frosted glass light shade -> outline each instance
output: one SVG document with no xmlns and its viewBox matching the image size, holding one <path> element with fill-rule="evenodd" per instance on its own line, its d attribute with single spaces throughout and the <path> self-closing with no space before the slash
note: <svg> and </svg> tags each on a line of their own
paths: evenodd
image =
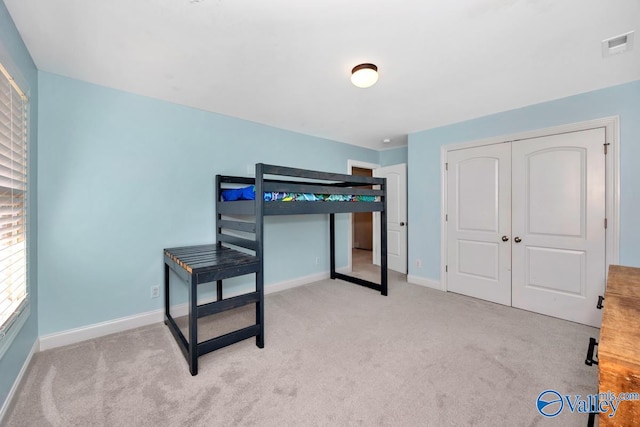
<svg viewBox="0 0 640 427">
<path fill-rule="evenodd" d="M 378 78 L 377 66 L 373 64 L 367 64 L 358 65 L 352 69 L 352 73 L 351 80 L 354 85 L 360 88 L 367 88 L 373 85 L 377 82 Z"/>
</svg>

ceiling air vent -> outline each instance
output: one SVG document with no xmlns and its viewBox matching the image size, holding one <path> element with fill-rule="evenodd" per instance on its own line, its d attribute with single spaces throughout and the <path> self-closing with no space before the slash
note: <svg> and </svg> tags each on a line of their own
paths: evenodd
<svg viewBox="0 0 640 427">
<path fill-rule="evenodd" d="M 608 57 L 612 55 L 621 53 L 632 50 L 633 45 L 634 31 L 631 31 L 624 34 L 613 37 L 602 41 L 602 53 L 603 57 Z"/>
</svg>

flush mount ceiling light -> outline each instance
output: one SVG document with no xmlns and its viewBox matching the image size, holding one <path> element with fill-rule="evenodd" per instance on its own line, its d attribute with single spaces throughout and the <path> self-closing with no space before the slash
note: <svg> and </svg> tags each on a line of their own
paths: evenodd
<svg viewBox="0 0 640 427">
<path fill-rule="evenodd" d="M 367 88 L 373 85 L 377 82 L 378 78 L 378 69 L 376 65 L 368 63 L 356 65 L 352 70 L 351 80 L 354 85 L 360 88 Z"/>
</svg>

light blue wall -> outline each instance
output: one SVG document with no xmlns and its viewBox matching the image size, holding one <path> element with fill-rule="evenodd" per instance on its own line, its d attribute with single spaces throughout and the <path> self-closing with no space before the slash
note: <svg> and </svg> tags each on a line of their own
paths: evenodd
<svg viewBox="0 0 640 427">
<path fill-rule="evenodd" d="M 625 84 L 480 118 L 409 135 L 408 152 L 409 222 L 411 226 L 409 236 L 409 275 L 440 281 L 440 208 L 441 191 L 440 172 L 440 147 L 449 144 L 476 140 L 611 116 L 620 116 L 620 144 L 621 156 L 620 213 L 621 219 L 620 264 L 640 267 L 640 175 L 640 169 L 637 165 L 640 158 L 640 80 Z M 415 268 L 415 259 L 422 259 L 422 269 Z"/>
<path fill-rule="evenodd" d="M 30 266 L 28 279 L 31 305 L 30 316 L 11 346 L 0 360 L 0 407 L 2 407 L 15 380 L 38 336 L 38 310 L 37 259 L 37 198 L 36 194 L 37 170 L 37 128 L 38 116 L 37 111 L 38 99 L 37 70 L 5 6 L 4 2 L 0 2 L 0 62 L 18 83 L 23 91 L 28 91 L 30 99 L 30 115 L 29 142 L 30 146 L 29 161 L 29 204 L 28 243 L 29 247 L 28 262 Z"/>
<path fill-rule="evenodd" d="M 408 162 L 408 147 L 406 146 L 396 148 L 384 150 L 379 152 L 379 164 L 384 167 Z"/>
<path fill-rule="evenodd" d="M 214 242 L 214 179 L 216 174 L 247 175 L 247 166 L 259 162 L 345 173 L 348 159 L 374 163 L 378 161 L 378 152 L 159 101 L 47 73 L 39 72 L 40 112 L 39 214 L 40 336 L 161 308 L 162 299 L 150 299 L 150 286 L 163 284 L 162 248 Z M 265 281 L 267 285 L 328 271 L 328 222 L 325 215 L 270 217 L 265 220 Z M 254 284 L 251 276 L 229 282 L 231 291 Z M 346 232 L 341 232 L 345 244 L 338 241 L 339 265 L 346 265 Z M 339 230 L 346 230 L 346 214 L 337 219 Z"/>
</svg>

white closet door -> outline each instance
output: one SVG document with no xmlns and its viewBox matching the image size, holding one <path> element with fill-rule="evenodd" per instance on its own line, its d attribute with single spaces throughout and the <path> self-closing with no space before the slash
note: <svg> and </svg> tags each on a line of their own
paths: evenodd
<svg viewBox="0 0 640 427">
<path fill-rule="evenodd" d="M 504 143 L 449 152 L 447 157 L 448 167 L 448 202 L 447 211 L 448 265 L 447 290 L 511 306 L 511 258 L 510 237 L 511 225 L 510 221 L 511 197 L 511 159 L 510 144 Z"/>
<path fill-rule="evenodd" d="M 601 128 L 513 142 L 512 147 L 512 221 L 513 225 L 512 242 L 512 306 L 598 327 L 601 320 L 601 310 L 596 309 L 597 297 L 605 291 L 605 160 L 603 146 L 605 139 L 605 128 Z"/>
</svg>

